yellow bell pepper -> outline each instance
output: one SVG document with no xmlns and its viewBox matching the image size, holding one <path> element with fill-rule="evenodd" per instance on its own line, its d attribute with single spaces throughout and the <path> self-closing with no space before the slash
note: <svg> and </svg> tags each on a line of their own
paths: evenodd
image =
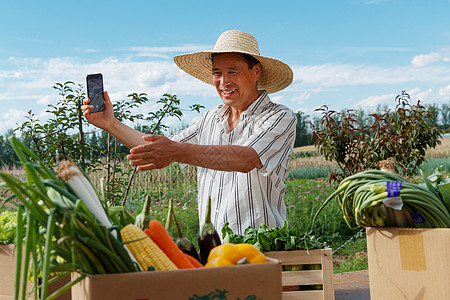
<svg viewBox="0 0 450 300">
<path fill-rule="evenodd" d="M 265 256 L 257 248 L 250 244 L 224 244 L 216 247 L 212 249 L 208 257 L 208 260 L 204 267 L 214 267 L 232 265 L 243 263 L 262 263 L 267 261 Z"/>
<path fill-rule="evenodd" d="M 237 244 L 236 246 L 243 256 L 247 258 L 247 259 L 250 264 L 267 262 L 267 260 L 263 253 L 260 251 L 254 246 L 250 244 L 243 243 L 241 244 Z"/>
</svg>

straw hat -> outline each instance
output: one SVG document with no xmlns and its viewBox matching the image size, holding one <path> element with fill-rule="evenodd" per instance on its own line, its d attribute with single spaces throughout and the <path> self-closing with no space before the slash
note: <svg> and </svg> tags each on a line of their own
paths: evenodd
<svg viewBox="0 0 450 300">
<path fill-rule="evenodd" d="M 178 55 L 174 57 L 175 63 L 183 70 L 189 74 L 213 86 L 212 77 L 212 68 L 211 53 L 220 53 L 235 52 L 248 54 L 258 59 L 262 66 L 260 78 L 258 82 L 258 89 L 265 90 L 269 93 L 273 93 L 281 90 L 289 86 L 293 79 L 293 73 L 290 67 L 286 64 L 278 60 L 260 55 L 258 43 L 253 36 L 245 32 L 237 30 L 230 30 L 221 34 L 212 50 L 203 51 L 186 54 Z"/>
</svg>

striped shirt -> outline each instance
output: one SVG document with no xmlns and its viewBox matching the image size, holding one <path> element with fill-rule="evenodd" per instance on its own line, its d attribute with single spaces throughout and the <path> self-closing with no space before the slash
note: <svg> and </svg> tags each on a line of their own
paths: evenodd
<svg viewBox="0 0 450 300">
<path fill-rule="evenodd" d="M 288 174 L 288 164 L 293 148 L 295 138 L 296 118 L 293 112 L 283 105 L 271 102 L 266 91 L 260 91 L 260 97 L 253 102 L 240 116 L 240 123 L 230 133 L 227 118 L 231 108 L 222 104 L 210 110 L 201 116 L 194 124 L 170 138 L 175 141 L 206 145 L 232 145 L 251 146 L 259 156 L 262 166 L 254 169 L 247 173 L 220 171 L 198 167 L 197 177 L 198 191 L 198 202 L 200 227 L 204 223 L 208 198 L 211 197 L 211 220 L 220 236 L 223 224 L 227 222 L 234 233 L 242 235 L 247 227 L 259 228 L 260 224 L 264 223 L 271 227 L 277 226 L 281 227 L 287 218 L 286 206 L 284 201 L 285 187 L 284 182 Z"/>
</svg>

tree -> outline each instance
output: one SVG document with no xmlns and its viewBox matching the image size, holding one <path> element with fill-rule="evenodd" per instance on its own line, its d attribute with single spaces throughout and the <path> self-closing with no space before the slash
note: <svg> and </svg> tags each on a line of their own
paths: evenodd
<svg viewBox="0 0 450 300">
<path fill-rule="evenodd" d="M 12 166 L 16 164 L 14 152 L 7 140 L 7 137 L 13 134 L 13 130 L 8 130 L 5 136 L 0 135 L 0 167 L 4 166 L 4 165 L 8 166 Z"/>
<path fill-rule="evenodd" d="M 432 113 L 432 121 L 435 126 L 439 125 L 438 124 L 438 121 L 440 113 L 440 112 L 439 108 L 437 104 L 428 104 L 430 105 L 426 105 L 426 109 Z"/>
<path fill-rule="evenodd" d="M 21 132 L 22 139 L 29 148 L 36 152 L 46 165 L 53 168 L 62 160 L 71 160 L 75 162 L 86 171 L 94 171 L 99 168 L 105 168 L 107 172 L 107 177 L 105 182 L 106 196 L 115 205 L 122 197 L 123 188 L 127 183 L 126 177 L 132 173 L 131 168 L 119 164 L 124 156 L 129 152 L 128 148 L 106 132 L 97 130 L 86 132 L 88 123 L 82 116 L 81 106 L 85 97 L 83 86 L 70 81 L 64 83 L 56 83 L 54 87 L 61 97 L 56 105 L 48 105 L 49 109 L 46 111 L 53 116 L 46 122 L 41 122 L 33 112 L 29 111 L 25 122 L 15 130 Z M 145 93 L 132 93 L 125 99 L 113 103 L 114 115 L 121 121 L 130 121 L 141 127 L 144 133 L 162 133 L 167 127 L 161 120 L 170 116 L 181 119 L 183 114 L 180 105 L 180 101 L 175 95 L 165 94 L 155 103 L 161 107 L 156 111 L 145 114 L 139 108 L 144 104 L 150 101 Z M 189 107 L 190 110 L 199 112 L 203 106 L 196 104 Z M 0 142 L 0 151 L 7 152 L 3 148 Z"/>
<path fill-rule="evenodd" d="M 442 121 L 442 127 L 445 131 L 446 128 L 448 130 L 450 127 L 450 105 L 448 104 L 443 104 L 441 108 L 440 113 Z"/>
<path fill-rule="evenodd" d="M 310 145 L 314 142 L 311 138 L 311 133 L 309 132 L 308 131 L 307 127 L 309 115 L 307 115 L 303 112 L 302 111 L 298 111 L 295 115 L 297 119 L 296 130 L 296 139 L 295 137 L 294 147 L 299 147 L 307 145 Z"/>
</svg>

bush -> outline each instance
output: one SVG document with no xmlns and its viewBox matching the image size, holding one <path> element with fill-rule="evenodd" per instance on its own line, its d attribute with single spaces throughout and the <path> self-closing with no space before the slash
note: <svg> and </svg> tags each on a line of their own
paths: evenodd
<svg viewBox="0 0 450 300">
<path fill-rule="evenodd" d="M 329 161 L 336 161 L 340 169 L 330 173 L 330 180 L 339 182 L 346 177 L 364 170 L 376 168 L 378 162 L 392 157 L 396 163 L 397 172 L 404 176 L 412 176 L 425 159 L 425 152 L 428 147 L 433 148 L 440 143 L 442 132 L 436 127 L 436 119 L 432 111 L 428 109 L 418 101 L 417 105 L 409 105 L 410 97 L 404 91 L 395 99 L 397 103 L 394 111 L 387 110 L 378 114 L 371 114 L 373 123 L 362 127 L 357 119 L 357 115 L 351 110 L 340 112 L 329 110 L 326 105 L 316 110 L 322 111 L 321 128 L 317 128 L 313 123 L 313 133 L 316 137 L 316 145 L 320 153 Z"/>
<path fill-rule="evenodd" d="M 2 212 L 0 212 L 0 244 L 10 244 L 14 243 L 16 230 L 17 220 L 17 213 L 11 211 L 5 210 Z"/>
</svg>

